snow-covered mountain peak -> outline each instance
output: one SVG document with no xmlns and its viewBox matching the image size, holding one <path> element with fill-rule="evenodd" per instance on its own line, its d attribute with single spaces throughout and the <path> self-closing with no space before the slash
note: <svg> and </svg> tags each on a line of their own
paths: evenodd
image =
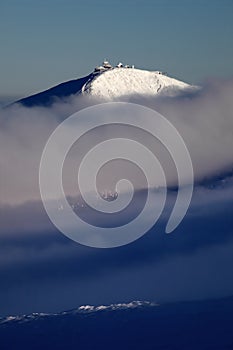
<svg viewBox="0 0 233 350">
<path fill-rule="evenodd" d="M 71 80 L 60 84 L 49 89 L 30 96 L 17 101 L 16 102 L 28 107 L 37 106 L 50 106 L 59 99 L 63 99 L 72 96 L 89 95 L 90 97 L 99 98 L 106 101 L 116 100 L 120 100 L 125 97 L 134 95 L 145 96 L 175 96 L 178 94 L 186 92 L 192 92 L 200 88 L 193 86 L 168 76 L 164 73 L 160 71 L 149 71 L 135 68 L 134 65 L 124 65 L 120 63 L 113 67 L 106 59 L 102 65 L 98 66 L 88 75 L 82 78 Z"/>
<path fill-rule="evenodd" d="M 180 92 L 181 90 L 193 88 L 193 86 L 168 76 L 164 73 L 160 71 L 150 71 L 134 68 L 134 66 L 124 65 L 121 63 L 114 67 L 111 66 L 109 62 L 105 60 L 102 65 L 96 67 L 91 78 L 83 85 L 82 90 L 83 94 L 87 93 L 94 97 L 98 97 L 103 99 L 112 100 L 121 98 L 122 96 L 133 95 L 155 95 L 159 94 L 173 96 Z"/>
</svg>

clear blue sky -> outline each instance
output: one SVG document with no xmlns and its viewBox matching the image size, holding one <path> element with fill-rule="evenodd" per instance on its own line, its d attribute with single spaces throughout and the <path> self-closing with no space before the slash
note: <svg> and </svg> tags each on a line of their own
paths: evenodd
<svg viewBox="0 0 233 350">
<path fill-rule="evenodd" d="M 1 81 L 0 88 L 0 96 L 24 96 L 44 89 L 63 81 L 86 75 L 106 57 L 114 64 L 120 60 L 127 63 L 150 70 L 157 69 L 165 70 L 171 75 L 192 83 L 197 83 L 208 77 L 226 77 L 233 74 L 233 0 L 228 0 L 86 0 L 0 0 L 0 35 L 1 49 L 0 72 Z"/>
</svg>

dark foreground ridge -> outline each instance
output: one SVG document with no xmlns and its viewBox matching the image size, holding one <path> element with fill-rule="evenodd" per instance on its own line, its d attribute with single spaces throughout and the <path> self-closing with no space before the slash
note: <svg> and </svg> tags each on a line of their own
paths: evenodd
<svg viewBox="0 0 233 350">
<path fill-rule="evenodd" d="M 233 297 L 223 299 L 217 300 L 188 302 L 159 305 L 148 302 L 134 302 L 126 304 L 116 304 L 108 306 L 83 306 L 73 310 L 56 314 L 36 314 L 4 318 L 0 319 L 0 334 L 1 350 L 24 349 L 24 350 L 51 349 L 87 350 L 91 349 L 114 350 L 120 349 L 163 350 L 233 350 L 233 334 L 232 330 L 233 318 Z"/>
</svg>

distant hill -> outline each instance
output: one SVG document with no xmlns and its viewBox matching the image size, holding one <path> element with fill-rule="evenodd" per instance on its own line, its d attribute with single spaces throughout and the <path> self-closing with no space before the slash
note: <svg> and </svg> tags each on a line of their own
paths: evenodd
<svg viewBox="0 0 233 350">
<path fill-rule="evenodd" d="M 180 350 L 233 350 L 233 334 L 232 330 L 233 320 L 233 296 L 220 300 L 198 301 L 167 304 L 163 305 L 147 302 L 135 302 L 105 306 L 83 306 L 73 310 L 56 314 L 35 314 L 3 318 L 0 321 L 0 338 L 1 350 L 23 349 L 28 350 L 63 350 L 90 350 L 94 349 L 109 350 Z"/>
</svg>

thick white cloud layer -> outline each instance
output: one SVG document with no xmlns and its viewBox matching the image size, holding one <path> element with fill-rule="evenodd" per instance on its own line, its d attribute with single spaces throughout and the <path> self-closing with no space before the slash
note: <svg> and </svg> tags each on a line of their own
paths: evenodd
<svg viewBox="0 0 233 350">
<path fill-rule="evenodd" d="M 172 98 L 158 98 L 131 96 L 125 98 L 126 101 L 145 105 L 156 110 L 166 117 L 177 129 L 185 141 L 193 162 L 195 179 L 199 179 L 222 173 L 232 168 L 233 160 L 233 80 L 220 80 L 210 82 L 201 90 L 195 93 Z M 19 105 L 15 105 L 1 110 L 0 115 L 0 147 L 1 151 L 0 164 L 0 171 L 1 203 L 17 204 L 30 200 L 40 199 L 38 182 L 39 164 L 42 152 L 48 137 L 62 120 L 78 110 L 100 102 L 86 97 L 74 96 L 64 101 L 58 101 L 48 108 L 37 107 L 27 108 Z M 174 172 L 168 169 L 168 180 L 172 182 Z"/>
<path fill-rule="evenodd" d="M 75 96 L 65 101 L 57 101 L 51 108 L 27 108 L 20 106 L 13 106 L 0 111 L 0 212 L 1 232 L 0 257 L 2 287 L 1 308 L 3 314 L 65 309 L 81 303 L 104 303 L 142 298 L 167 301 L 224 296 L 232 294 L 232 198 L 232 177 L 214 189 L 199 187 L 195 189 L 190 209 L 183 223 L 173 235 L 164 235 L 164 225 L 169 207 L 164 212 L 158 230 L 149 233 L 139 242 L 122 248 L 103 252 L 75 244 L 58 233 L 49 220 L 40 201 L 38 180 L 39 162 L 45 144 L 49 136 L 61 121 L 76 111 L 100 101 Z M 193 95 L 186 95 L 173 98 L 152 98 L 133 96 L 126 97 L 125 101 L 138 103 L 155 109 L 165 116 L 176 126 L 186 143 L 192 158 L 196 179 L 217 174 L 225 174 L 226 170 L 232 168 L 233 160 L 233 80 L 211 82 Z M 176 193 L 171 193 L 171 206 Z"/>
</svg>

